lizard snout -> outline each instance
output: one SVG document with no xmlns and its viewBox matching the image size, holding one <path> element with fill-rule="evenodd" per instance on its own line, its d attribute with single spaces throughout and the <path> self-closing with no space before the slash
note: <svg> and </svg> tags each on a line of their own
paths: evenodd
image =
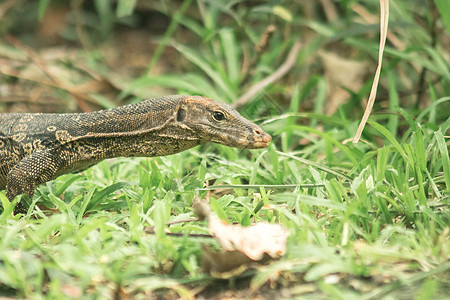
<svg viewBox="0 0 450 300">
<path fill-rule="evenodd" d="M 272 138 L 271 136 L 259 127 L 253 129 L 254 139 L 254 143 L 252 146 L 255 148 L 263 148 L 267 147 L 269 142 L 271 142 Z"/>
</svg>

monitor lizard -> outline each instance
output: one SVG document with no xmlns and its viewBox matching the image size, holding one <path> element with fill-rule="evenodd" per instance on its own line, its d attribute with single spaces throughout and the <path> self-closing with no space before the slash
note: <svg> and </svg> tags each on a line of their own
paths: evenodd
<svg viewBox="0 0 450 300">
<path fill-rule="evenodd" d="M 107 158 L 136 156 L 147 157 L 164 156 L 180 152 L 201 144 L 211 142 L 233 147 L 253 149 L 266 147 L 271 140 L 271 136 L 255 124 L 246 119 L 230 106 L 204 97 L 175 95 L 152 99 L 116 108 L 86 113 L 49 114 L 45 113 L 0 113 L 0 190 L 6 189 L 6 195 L 9 201 L 22 194 L 32 197 L 37 186 L 54 179 L 60 175 L 72 172 L 79 172 Z M 15 211 L 25 209 L 18 204 Z"/>
</svg>

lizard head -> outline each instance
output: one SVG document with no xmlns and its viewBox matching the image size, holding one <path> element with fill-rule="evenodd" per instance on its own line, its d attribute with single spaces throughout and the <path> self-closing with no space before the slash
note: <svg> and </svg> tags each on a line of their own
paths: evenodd
<svg viewBox="0 0 450 300">
<path fill-rule="evenodd" d="M 211 99 L 197 96 L 188 96 L 178 106 L 176 118 L 177 122 L 190 129 L 192 133 L 196 135 L 201 143 L 213 142 L 232 147 L 252 149 L 262 148 L 266 147 L 271 140 L 271 136 L 265 132 L 262 128 L 244 118 L 233 108 L 229 105 L 223 103 L 219 103 Z"/>
</svg>

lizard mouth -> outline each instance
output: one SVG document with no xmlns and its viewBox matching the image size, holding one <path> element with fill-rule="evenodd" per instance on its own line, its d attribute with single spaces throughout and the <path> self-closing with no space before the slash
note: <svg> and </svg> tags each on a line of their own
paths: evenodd
<svg viewBox="0 0 450 300">
<path fill-rule="evenodd" d="M 259 136 L 255 137 L 254 141 L 251 146 L 253 149 L 263 148 L 267 147 L 269 142 L 271 142 L 272 138 L 270 135 L 264 132 Z"/>
</svg>

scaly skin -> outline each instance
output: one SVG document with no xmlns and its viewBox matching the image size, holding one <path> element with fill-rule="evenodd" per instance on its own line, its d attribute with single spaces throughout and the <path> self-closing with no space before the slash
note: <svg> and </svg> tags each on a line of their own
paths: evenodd
<svg viewBox="0 0 450 300">
<path fill-rule="evenodd" d="M 266 147 L 271 140 L 270 136 L 259 127 L 244 118 L 230 106 L 207 98 L 195 96 L 167 96 L 117 108 L 89 113 L 61 114 L 0 114 L 0 189 L 6 189 L 6 195 L 9 201 L 22 194 L 32 197 L 37 186 L 66 173 L 81 171 L 107 158 L 136 156 L 149 157 L 169 155 L 183 151 L 200 144 L 212 142 L 232 147 L 253 149 Z"/>
</svg>

